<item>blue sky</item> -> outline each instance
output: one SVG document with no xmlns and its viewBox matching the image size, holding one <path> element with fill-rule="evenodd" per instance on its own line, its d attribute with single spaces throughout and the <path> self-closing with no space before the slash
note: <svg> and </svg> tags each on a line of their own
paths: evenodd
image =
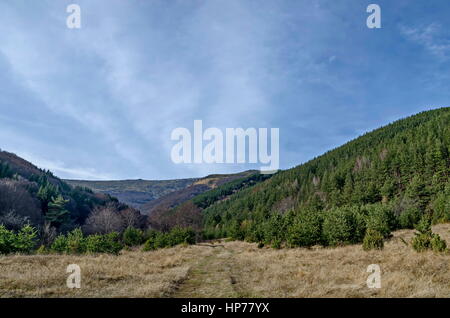
<svg viewBox="0 0 450 318">
<path fill-rule="evenodd" d="M 304 162 L 365 132 L 403 117 L 425 110 L 450 105 L 450 2 L 446 0 L 301 1 L 205 0 L 69 0 L 1 0 L 0 5 L 0 148 L 17 154 L 63 178 L 90 179 L 163 179 L 200 176 L 212 173 L 225 173 L 255 168 L 255 165 L 207 164 L 174 165 L 169 154 L 174 143 L 169 135 L 175 127 L 192 128 L 194 119 L 201 119 L 205 127 L 280 128 L 280 168 L 288 168 Z M 78 30 L 66 28 L 66 8 L 71 2 L 81 6 L 82 28 Z M 382 29 L 368 29 L 366 8 L 372 2 L 381 6 Z"/>
</svg>

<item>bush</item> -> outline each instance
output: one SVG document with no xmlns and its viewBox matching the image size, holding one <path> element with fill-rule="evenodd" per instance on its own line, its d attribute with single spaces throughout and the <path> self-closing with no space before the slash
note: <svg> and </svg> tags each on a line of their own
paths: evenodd
<svg viewBox="0 0 450 318">
<path fill-rule="evenodd" d="M 417 234 L 412 240 L 412 245 L 414 250 L 418 252 L 422 252 L 427 250 L 431 248 L 431 240 L 432 236 L 427 233 L 428 234 Z"/>
<path fill-rule="evenodd" d="M 445 240 L 441 239 L 441 237 L 437 234 L 433 234 L 433 236 L 430 242 L 431 248 L 434 252 L 446 252 L 447 248 L 447 245 Z"/>
<path fill-rule="evenodd" d="M 322 220 L 320 216 L 317 212 L 303 212 L 295 219 L 293 224 L 288 228 L 287 238 L 287 242 L 291 247 L 300 246 L 304 246 L 308 247 L 320 243 L 321 239 L 322 229 Z"/>
<path fill-rule="evenodd" d="M 118 254 L 123 247 L 123 246 L 120 242 L 120 237 L 118 233 L 114 232 L 102 235 L 99 234 L 84 236 L 80 229 L 76 229 L 66 235 L 68 236 L 61 235 L 57 237 L 51 246 L 51 250 L 58 253 L 78 254 L 87 253 L 103 253 Z"/>
<path fill-rule="evenodd" d="M 14 249 L 13 247 L 13 243 L 15 239 L 15 236 L 13 232 L 6 229 L 6 227 L 2 225 L 0 225 L 0 254 L 7 254 L 12 253 Z"/>
<path fill-rule="evenodd" d="M 36 229 L 29 225 L 25 225 L 16 235 L 15 239 L 13 244 L 15 251 L 25 253 L 30 253 L 36 245 L 37 231 Z"/>
<path fill-rule="evenodd" d="M 36 250 L 36 254 L 40 255 L 44 255 L 48 253 L 48 251 L 46 247 L 44 246 L 46 245 L 42 245 Z"/>
<path fill-rule="evenodd" d="M 144 244 L 143 251 L 149 251 L 154 250 L 160 248 L 171 247 L 180 244 L 195 244 L 196 240 L 196 236 L 195 231 L 189 228 L 185 229 L 177 227 L 171 230 L 171 231 L 167 233 L 157 232 L 151 232 L 150 236 Z"/>
<path fill-rule="evenodd" d="M 142 244 L 144 241 L 144 234 L 142 230 L 131 227 L 128 227 L 124 232 L 122 237 L 123 243 L 127 246 L 136 246 Z"/>
<path fill-rule="evenodd" d="M 345 208 L 338 208 L 326 212 L 324 215 L 323 230 L 323 236 L 326 244 L 334 246 L 338 245 L 351 243 L 355 241 L 355 220 L 354 215 L 349 209 Z"/>
<path fill-rule="evenodd" d="M 263 242 L 268 245 L 273 244 L 278 245 L 286 239 L 286 232 L 288 225 L 280 214 L 274 212 L 270 217 L 267 222 L 263 224 L 262 228 L 264 237 Z M 240 238 L 235 238 L 238 239 Z"/>
<path fill-rule="evenodd" d="M 390 236 L 392 230 L 396 229 L 396 219 L 394 214 L 388 207 L 377 204 L 373 204 L 375 205 L 366 206 L 368 212 L 366 220 L 366 225 L 367 229 L 370 229 L 380 233 L 384 237 L 386 238 Z"/>
<path fill-rule="evenodd" d="M 445 240 L 442 240 L 438 234 L 432 233 L 431 226 L 431 219 L 429 215 L 424 215 L 416 226 L 417 233 L 415 233 L 415 237 L 412 239 L 412 243 L 413 249 L 418 252 L 422 252 L 430 249 L 436 252 L 444 252 L 447 250 L 447 246 Z"/>
<path fill-rule="evenodd" d="M 155 244 L 155 239 L 156 238 L 152 237 L 150 238 L 145 242 L 143 247 L 143 251 L 149 251 L 154 250 L 156 249 Z"/>
<path fill-rule="evenodd" d="M 184 229 L 183 228 L 175 227 L 169 232 L 168 243 L 170 246 L 174 246 L 182 243 L 191 244 L 195 244 L 196 240 L 196 236 L 194 231 L 193 230 L 188 228 Z"/>
<path fill-rule="evenodd" d="M 282 247 L 282 243 L 281 240 L 276 238 L 276 239 L 273 240 L 271 246 L 272 248 L 276 249 L 280 249 Z"/>
<path fill-rule="evenodd" d="M 30 226 L 31 225 L 26 225 L 20 229 L 17 233 L 12 232 L 14 231 L 7 230 L 5 226 L 0 225 L 0 254 L 18 253 L 27 253 L 31 252 L 36 244 L 37 230 Z"/>
<path fill-rule="evenodd" d="M 63 253 L 66 252 L 67 248 L 67 237 L 63 235 L 59 235 L 59 237 L 58 235 L 52 244 L 51 243 L 50 249 L 51 251 L 59 253 Z"/>
<path fill-rule="evenodd" d="M 114 232 L 103 235 L 101 235 L 101 242 L 96 251 L 95 249 L 90 252 L 94 253 L 106 253 L 113 254 L 117 255 L 122 250 L 123 246 L 120 242 L 120 237 L 118 233 L 117 232 Z"/>
<path fill-rule="evenodd" d="M 448 193 L 444 192 L 440 192 L 437 196 L 435 200 L 433 201 L 432 205 L 434 213 L 433 214 L 433 222 L 436 223 L 442 223 L 450 221 L 450 190 L 448 190 L 447 189 Z"/>
<path fill-rule="evenodd" d="M 416 206 L 410 206 L 402 212 L 399 216 L 399 223 L 401 228 L 406 228 L 410 229 L 414 228 L 415 224 L 419 221 L 422 215 L 421 209 Z"/>
<path fill-rule="evenodd" d="M 66 252 L 70 254 L 82 254 L 86 252 L 86 242 L 82 232 L 81 229 L 77 228 L 67 234 L 67 239 Z"/>
<path fill-rule="evenodd" d="M 383 235 L 379 232 L 373 229 L 369 228 L 366 232 L 365 236 L 363 240 L 363 249 L 367 251 L 368 250 L 376 249 L 381 250 L 384 246 Z"/>
</svg>

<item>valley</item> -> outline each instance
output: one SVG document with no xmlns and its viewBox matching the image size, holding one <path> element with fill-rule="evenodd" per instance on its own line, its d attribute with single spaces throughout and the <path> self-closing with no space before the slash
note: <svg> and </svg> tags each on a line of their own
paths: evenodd
<svg viewBox="0 0 450 318">
<path fill-rule="evenodd" d="M 0 256 L 0 297 L 229 297 L 429 297 L 450 297 L 450 263 L 448 254 L 437 254 L 432 252 L 418 253 L 404 243 L 413 237 L 413 230 L 401 230 L 395 232 L 382 251 L 363 251 L 360 244 L 331 248 L 313 247 L 309 249 L 304 248 L 284 249 L 258 248 L 256 244 L 236 241 L 230 242 L 220 241 L 203 243 L 190 246 L 178 246 L 144 253 L 139 249 L 123 251 L 117 256 L 103 254 L 93 255 L 20 255 Z M 78 264 L 81 269 L 81 289 L 66 288 L 66 268 L 68 264 Z M 368 288 L 366 282 L 369 274 L 366 270 L 369 264 L 378 264 L 381 269 L 381 289 Z M 434 231 L 450 242 L 450 223 L 433 226 Z"/>
</svg>

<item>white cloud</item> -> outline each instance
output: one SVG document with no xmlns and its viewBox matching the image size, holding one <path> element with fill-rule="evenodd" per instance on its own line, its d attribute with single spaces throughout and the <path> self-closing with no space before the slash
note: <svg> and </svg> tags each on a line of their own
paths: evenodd
<svg viewBox="0 0 450 318">
<path fill-rule="evenodd" d="M 444 28 L 438 23 L 432 23 L 426 26 L 418 27 L 410 27 L 402 25 L 400 27 L 401 33 L 408 39 L 422 46 L 433 55 L 444 62 L 450 58 L 450 42 L 449 38 L 448 29 Z"/>
</svg>

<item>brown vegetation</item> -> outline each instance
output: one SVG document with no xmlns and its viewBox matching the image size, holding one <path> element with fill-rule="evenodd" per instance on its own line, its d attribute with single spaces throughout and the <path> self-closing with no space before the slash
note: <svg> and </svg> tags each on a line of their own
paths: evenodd
<svg viewBox="0 0 450 318">
<path fill-rule="evenodd" d="M 256 244 L 241 242 L 227 242 L 181 246 L 149 252 L 135 251 L 123 251 L 120 255 L 76 256 L 62 255 L 0 256 L 0 297 L 7 297 L 285 297 L 450 297 L 450 255 L 430 252 L 417 253 L 407 244 L 413 236 L 413 230 L 402 230 L 394 233 L 393 238 L 386 242 L 384 250 L 367 252 L 363 251 L 361 245 L 355 245 L 336 248 L 286 249 L 277 250 L 268 248 L 259 249 Z M 81 289 L 70 289 L 66 287 L 66 267 L 70 264 L 77 264 L 81 267 L 82 281 Z M 371 289 L 366 286 L 367 268 L 371 264 L 378 264 L 381 268 L 381 289 Z M 433 230 L 450 243 L 450 223 L 434 226 Z"/>
</svg>

